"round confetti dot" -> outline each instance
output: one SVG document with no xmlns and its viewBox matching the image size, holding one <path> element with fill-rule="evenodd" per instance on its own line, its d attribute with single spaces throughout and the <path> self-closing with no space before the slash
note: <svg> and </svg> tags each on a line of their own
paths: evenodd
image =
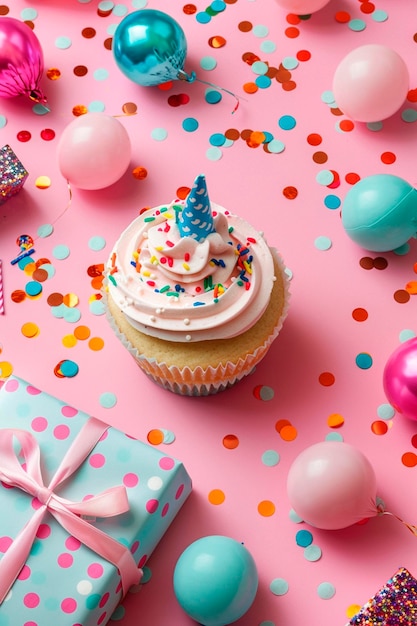
<svg viewBox="0 0 417 626">
<path fill-rule="evenodd" d="M 103 392 L 99 397 L 99 404 L 104 408 L 112 408 L 116 405 L 117 401 L 117 397 L 114 393 L 110 392 Z"/>
<path fill-rule="evenodd" d="M 343 435 L 339 432 L 332 431 L 332 432 L 326 434 L 325 439 L 327 441 L 344 441 Z"/>
<path fill-rule="evenodd" d="M 338 428 L 344 424 L 344 417 L 338 413 L 334 413 L 330 415 L 329 416 L 327 420 L 327 425 L 331 428 Z"/>
<path fill-rule="evenodd" d="M 415 467 L 417 464 L 417 456 L 415 453 L 411 452 L 407 452 L 402 455 L 401 459 L 404 466 L 409 467 Z"/>
<path fill-rule="evenodd" d="M 297 545 L 305 548 L 311 544 L 313 540 L 313 536 L 311 532 L 307 530 L 301 530 L 296 533 L 296 541 Z"/>
<path fill-rule="evenodd" d="M 97 299 L 92 301 L 89 304 L 89 308 L 90 312 L 94 315 L 102 315 L 106 313 L 104 303 L 99 299 Z"/>
<path fill-rule="evenodd" d="M 234 449 L 238 447 L 239 443 L 239 439 L 236 435 L 232 434 L 230 434 L 223 437 L 223 442 L 222 440 L 223 446 L 227 449 Z"/>
<path fill-rule="evenodd" d="M 370 354 L 366 353 L 360 353 L 356 356 L 355 360 L 356 364 L 360 369 L 364 369 L 365 370 L 371 368 L 372 364 L 373 364 L 373 360 Z"/>
<path fill-rule="evenodd" d="M 280 456 L 279 453 L 274 450 L 268 450 L 263 453 L 261 458 L 264 465 L 268 467 L 272 467 L 278 464 L 280 460 Z"/>
<path fill-rule="evenodd" d="M 222 152 L 220 148 L 218 147 L 212 147 L 206 150 L 206 157 L 211 161 L 215 161 L 220 160 L 222 156 Z"/>
<path fill-rule="evenodd" d="M 104 341 L 102 338 L 98 337 L 94 337 L 90 339 L 88 343 L 88 347 L 93 351 L 99 351 L 103 349 L 104 345 Z"/>
<path fill-rule="evenodd" d="M 208 90 L 205 95 L 205 99 L 207 103 L 212 104 L 216 104 L 222 100 L 222 96 L 220 92 L 213 90 Z"/>
<path fill-rule="evenodd" d="M 275 43 L 275 42 L 268 40 L 263 40 L 260 45 L 260 49 L 262 52 L 267 54 L 275 52 L 277 47 Z"/>
<path fill-rule="evenodd" d="M 21 328 L 21 331 L 24 336 L 28 338 L 33 338 L 40 334 L 40 330 L 36 323 L 30 322 L 26 322 L 28 323 L 23 324 Z"/>
<path fill-rule="evenodd" d="M 290 115 L 285 115 L 281 117 L 280 117 L 278 121 L 278 124 L 281 129 L 285 130 L 289 130 L 293 129 L 296 125 L 296 121 L 294 117 Z"/>
<path fill-rule="evenodd" d="M 324 199 L 324 203 L 326 207 L 332 210 L 338 209 L 339 208 L 341 204 L 341 200 L 338 196 L 334 195 L 330 194 L 332 195 L 327 195 Z"/>
<path fill-rule="evenodd" d="M 51 180 L 48 176 L 42 175 L 44 176 L 39 176 L 35 181 L 35 186 L 39 189 L 46 189 L 50 187 L 51 185 Z"/>
<path fill-rule="evenodd" d="M 366 22 L 360 19 L 353 19 L 347 24 L 351 31 L 358 32 L 365 30 L 366 26 Z"/>
<path fill-rule="evenodd" d="M 284 595 L 288 592 L 289 588 L 289 584 L 288 584 L 287 580 L 286 580 L 282 578 L 276 578 L 270 582 L 270 591 L 275 595 L 279 596 Z"/>
<path fill-rule="evenodd" d="M 304 551 L 304 556 L 307 561 L 314 562 L 319 561 L 322 555 L 322 551 L 320 547 L 314 544 L 310 544 L 312 545 L 307 546 Z"/>
<path fill-rule="evenodd" d="M 185 131 L 189 132 L 193 132 L 197 130 L 199 126 L 199 123 L 197 119 L 193 118 L 189 117 L 191 118 L 185 118 L 182 123 L 182 126 Z"/>
<path fill-rule="evenodd" d="M 70 38 L 65 36 L 60 36 L 55 39 L 55 46 L 60 49 L 68 49 L 72 44 L 72 42 Z"/>
<path fill-rule="evenodd" d="M 291 424 L 289 424 L 284 426 L 280 429 L 279 433 L 281 437 L 284 441 L 291 441 L 295 440 L 298 434 L 298 433 L 297 429 Z"/>
<path fill-rule="evenodd" d="M 296 187 L 292 186 L 286 186 L 282 191 L 283 195 L 288 199 L 291 200 L 295 199 L 298 195 L 298 191 Z"/>
<path fill-rule="evenodd" d="M 265 501 L 261 501 L 258 505 L 258 512 L 261 516 L 265 517 L 268 517 L 272 516 L 275 512 L 275 507 L 274 503 L 268 500 L 263 500 Z"/>
<path fill-rule="evenodd" d="M 7 124 L 7 119 L 4 115 L 0 115 L 0 128 L 2 128 L 6 126 Z"/>
<path fill-rule="evenodd" d="M 37 281 L 31 281 L 27 283 L 25 287 L 25 291 L 28 296 L 34 297 L 39 295 L 42 291 L 42 285 Z"/>
<path fill-rule="evenodd" d="M 318 596 L 322 599 L 330 599 L 335 595 L 336 591 L 334 585 L 328 582 L 324 582 L 319 584 L 317 588 L 317 592 Z"/>
<path fill-rule="evenodd" d="M 53 233 L 53 226 L 50 224 L 45 224 L 38 227 L 37 231 L 37 235 L 42 238 L 45 238 L 49 236 Z"/>
<path fill-rule="evenodd" d="M 387 403 L 383 403 L 377 407 L 377 413 L 378 417 L 385 420 L 389 420 L 393 418 L 395 415 L 395 410 L 391 405 Z"/>
<path fill-rule="evenodd" d="M 334 182 L 334 175 L 332 171 L 330 170 L 321 170 L 316 176 L 316 181 L 320 184 L 324 186 L 327 186 Z"/>
<path fill-rule="evenodd" d="M 382 435 L 386 434 L 388 430 L 388 426 L 386 422 L 385 421 L 375 420 L 371 425 L 371 431 L 376 435 Z"/>
<path fill-rule="evenodd" d="M 385 11 L 380 9 L 376 9 L 371 15 L 372 19 L 376 22 L 383 22 L 387 20 L 388 18 L 388 13 Z"/>
<path fill-rule="evenodd" d="M 319 383 L 324 386 L 332 386 L 335 382 L 335 376 L 330 372 L 322 372 L 319 376 Z"/>
<path fill-rule="evenodd" d="M 402 343 L 407 340 L 415 337 L 416 335 L 417 334 L 413 331 L 409 329 L 403 329 L 399 334 L 399 341 Z"/>
<path fill-rule="evenodd" d="M 162 443 L 164 439 L 164 434 L 162 430 L 160 429 L 152 429 L 152 430 L 148 432 L 147 437 L 148 442 L 152 445 L 158 445 Z"/>
<path fill-rule="evenodd" d="M 151 131 L 151 137 L 156 141 L 162 141 L 166 139 L 168 135 L 168 133 L 166 129 L 162 128 L 156 128 Z"/>
<path fill-rule="evenodd" d="M 200 59 L 200 67 L 205 70 L 209 71 L 215 69 L 216 65 L 217 67 L 217 62 L 215 58 L 211 56 L 205 56 Z"/>
<path fill-rule="evenodd" d="M 62 260 L 67 259 L 70 254 L 70 250 L 68 246 L 62 244 L 54 247 L 52 253 L 55 259 Z"/>
<path fill-rule="evenodd" d="M 148 173 L 146 168 L 141 166 L 140 166 L 133 168 L 132 173 L 133 177 L 138 180 L 143 180 L 147 178 Z"/>
<path fill-rule="evenodd" d="M 268 151 L 272 153 L 276 153 L 277 154 L 283 152 L 285 149 L 285 145 L 282 141 L 275 139 L 274 139 L 268 143 Z"/>
<path fill-rule="evenodd" d="M 211 504 L 216 505 L 222 504 L 225 500 L 225 496 L 224 492 L 220 489 L 214 489 L 210 491 L 208 495 L 208 499 Z"/>
<path fill-rule="evenodd" d="M 60 370 L 63 376 L 71 378 L 78 374 L 79 368 L 78 364 L 73 361 L 69 360 L 65 360 L 61 362 L 60 366 Z"/>
<path fill-rule="evenodd" d="M 330 238 L 326 236 L 318 236 L 314 241 L 314 245 L 317 249 L 322 251 L 326 251 L 330 249 L 332 245 L 332 242 Z"/>
<path fill-rule="evenodd" d="M 77 342 L 77 338 L 72 334 L 67 334 L 69 335 L 65 335 L 62 339 L 62 342 L 64 346 L 70 348 L 75 346 Z"/>
<path fill-rule="evenodd" d="M 106 241 L 103 237 L 99 236 L 94 236 L 89 239 L 88 243 L 88 247 L 92 250 L 99 251 L 103 249 L 106 245 Z"/>
<path fill-rule="evenodd" d="M 79 340 L 85 340 L 89 338 L 91 333 L 90 329 L 86 326 L 82 325 L 78 326 L 74 329 L 74 336 Z"/>
<path fill-rule="evenodd" d="M 352 312 L 352 316 L 355 321 L 360 322 L 366 321 L 368 318 L 368 313 L 366 309 L 359 307 L 355 308 Z"/>
<path fill-rule="evenodd" d="M 11 363 L 6 361 L 0 361 L 0 377 L 4 378 L 8 378 L 13 372 L 13 367 Z"/>
</svg>

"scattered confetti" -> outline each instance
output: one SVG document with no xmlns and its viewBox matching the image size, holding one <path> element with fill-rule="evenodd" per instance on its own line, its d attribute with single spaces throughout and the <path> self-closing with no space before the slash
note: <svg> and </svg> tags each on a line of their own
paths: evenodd
<svg viewBox="0 0 417 626">
<path fill-rule="evenodd" d="M 103 392 L 99 397 L 99 401 L 100 405 L 104 408 L 112 408 L 116 405 L 117 401 L 117 397 L 114 393 L 110 392 Z"/>
<path fill-rule="evenodd" d="M 282 578 L 276 578 L 270 582 L 270 589 L 273 594 L 279 596 L 284 595 L 288 592 L 289 588 L 289 584 L 288 584 L 287 580 L 286 580 Z"/>
</svg>

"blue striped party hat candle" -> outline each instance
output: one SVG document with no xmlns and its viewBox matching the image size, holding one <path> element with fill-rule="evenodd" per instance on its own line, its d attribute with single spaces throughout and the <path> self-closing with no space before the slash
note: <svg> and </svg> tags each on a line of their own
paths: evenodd
<svg viewBox="0 0 417 626">
<path fill-rule="evenodd" d="M 187 197 L 185 205 L 178 219 L 178 226 L 181 237 L 190 237 L 199 242 L 203 242 L 209 234 L 215 231 L 213 222 L 213 218 L 206 184 L 206 180 L 204 175 L 199 175 L 195 180 L 192 189 Z"/>
</svg>

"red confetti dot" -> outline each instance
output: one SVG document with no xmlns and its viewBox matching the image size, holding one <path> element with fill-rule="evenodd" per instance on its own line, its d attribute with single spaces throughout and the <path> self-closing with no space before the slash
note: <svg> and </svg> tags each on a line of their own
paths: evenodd
<svg viewBox="0 0 417 626">
<path fill-rule="evenodd" d="M 304 62 L 310 60 L 311 56 L 311 53 L 307 50 L 301 50 L 297 52 L 296 57 L 298 61 Z"/>
<path fill-rule="evenodd" d="M 353 185 L 359 181 L 360 180 L 360 176 L 356 173 L 352 172 L 350 172 L 345 175 L 345 179 L 347 183 Z"/>
<path fill-rule="evenodd" d="M 28 142 L 31 138 L 31 134 L 29 131 L 23 130 L 21 131 L 19 131 L 17 135 L 17 139 L 21 142 Z"/>
<path fill-rule="evenodd" d="M 289 38 L 296 38 L 298 37 L 300 33 L 299 29 L 294 26 L 292 27 L 288 27 L 285 31 L 285 35 Z"/>
<path fill-rule="evenodd" d="M 346 11 L 340 10 L 335 15 L 335 20 L 339 23 L 345 23 L 349 22 L 351 18 L 350 14 Z"/>
<path fill-rule="evenodd" d="M 46 141 L 49 141 L 55 138 L 55 131 L 52 129 L 47 128 L 47 129 L 42 130 L 40 134 L 41 138 Z"/>
<path fill-rule="evenodd" d="M 396 155 L 392 152 L 391 152 L 388 151 L 381 154 L 381 161 L 386 164 L 391 164 L 395 162 L 396 160 Z"/>
<path fill-rule="evenodd" d="M 335 380 L 335 376 L 330 372 L 322 372 L 319 376 L 319 383 L 324 386 L 331 386 L 334 384 Z"/>
</svg>

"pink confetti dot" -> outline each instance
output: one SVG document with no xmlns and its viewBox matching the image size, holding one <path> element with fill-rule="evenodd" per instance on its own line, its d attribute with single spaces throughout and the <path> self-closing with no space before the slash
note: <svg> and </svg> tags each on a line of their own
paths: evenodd
<svg viewBox="0 0 417 626">
<path fill-rule="evenodd" d="M 40 539 L 44 539 L 48 538 L 51 533 L 51 529 L 49 525 L 47 524 L 41 524 L 38 529 L 36 536 Z"/>
<path fill-rule="evenodd" d="M 72 536 L 71 536 L 66 539 L 65 544 L 66 548 L 69 550 L 73 551 L 77 550 L 81 547 L 81 543 L 79 540 Z"/>
<path fill-rule="evenodd" d="M 59 566 L 62 568 L 68 568 L 72 566 L 74 560 L 72 555 L 68 553 L 61 553 L 58 557 L 57 561 Z"/>
<path fill-rule="evenodd" d="M 157 509 L 159 504 L 158 500 L 154 499 L 151 499 L 147 501 L 146 506 L 146 510 L 151 514 L 155 513 Z"/>
<path fill-rule="evenodd" d="M 69 614 L 69 613 L 73 613 L 77 608 L 77 603 L 75 599 L 70 597 L 64 599 L 61 603 L 61 608 L 63 612 Z"/>
<path fill-rule="evenodd" d="M 62 407 L 61 411 L 62 415 L 68 418 L 71 418 L 78 414 L 78 410 L 73 408 L 73 407 L 65 405 L 65 406 Z"/>
<path fill-rule="evenodd" d="M 123 478 L 123 482 L 126 487 L 134 487 L 138 484 L 139 480 L 139 477 L 134 473 L 126 473 Z"/>
<path fill-rule="evenodd" d="M 13 541 L 11 537 L 5 536 L 1 537 L 0 538 L 0 552 L 5 553 L 10 546 L 12 542 Z"/>
<path fill-rule="evenodd" d="M 28 385 L 26 389 L 27 393 L 28 393 L 31 395 L 37 395 L 41 393 L 41 390 L 31 385 Z"/>
<path fill-rule="evenodd" d="M 104 455 L 99 453 L 92 454 L 89 460 L 90 465 L 95 468 L 101 468 L 105 463 L 105 459 Z"/>
<path fill-rule="evenodd" d="M 53 433 L 55 438 L 59 440 L 63 440 L 67 438 L 68 437 L 70 433 L 70 429 L 65 425 L 62 424 L 55 427 Z"/>
<path fill-rule="evenodd" d="M 98 563 L 94 563 L 90 564 L 87 570 L 89 576 L 96 579 L 101 577 L 103 574 L 104 570 L 102 565 Z"/>
<path fill-rule="evenodd" d="M 38 623 L 36 622 L 30 621 L 23 623 L 23 626 L 38 626 Z"/>
<path fill-rule="evenodd" d="M 159 462 L 159 467 L 160 465 L 161 469 L 167 470 L 171 470 L 174 466 L 175 463 L 173 459 L 169 457 L 163 457 Z"/>
<path fill-rule="evenodd" d="M 23 601 L 24 605 L 28 608 L 35 608 L 39 605 L 40 599 L 39 595 L 35 593 L 31 592 L 31 593 L 26 594 L 23 599 Z"/>
<path fill-rule="evenodd" d="M 19 383 L 16 379 L 12 379 L 7 381 L 6 380 L 5 386 L 6 387 L 4 387 L 7 392 L 14 392 L 18 389 L 19 385 Z"/>
<path fill-rule="evenodd" d="M 26 565 L 24 565 L 18 576 L 18 579 L 21 580 L 26 580 L 30 577 L 31 573 L 31 569 Z"/>
<path fill-rule="evenodd" d="M 47 429 L 48 424 L 48 420 L 44 417 L 39 416 L 39 417 L 34 418 L 31 423 L 32 429 L 36 432 L 42 432 Z"/>
</svg>

